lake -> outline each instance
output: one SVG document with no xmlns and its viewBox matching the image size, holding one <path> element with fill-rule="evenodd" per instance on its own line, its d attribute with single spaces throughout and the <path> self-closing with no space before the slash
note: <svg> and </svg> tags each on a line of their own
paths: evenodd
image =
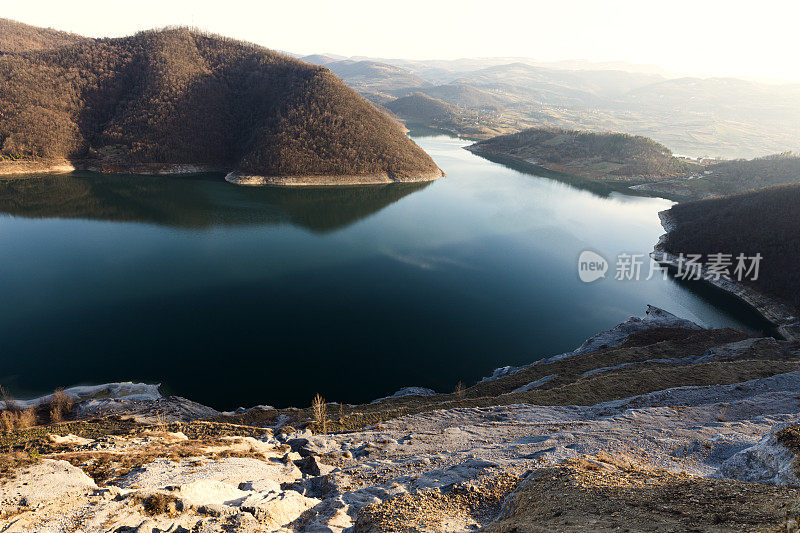
<svg viewBox="0 0 800 533">
<path fill-rule="evenodd" d="M 62 386 L 129 380 L 162 383 L 163 390 L 223 409 L 259 404 L 307 406 L 317 391 L 330 401 L 365 402 L 407 386 L 424 386 L 449 393 L 460 379 L 469 384 L 500 366 L 522 364 L 573 349 L 589 336 L 645 311 L 648 303 L 707 326 L 757 329 L 764 326 L 752 313 L 723 294 L 656 275 L 651 280 L 615 281 L 614 263 L 619 253 L 647 254 L 663 232 L 657 214 L 672 202 L 561 181 L 481 158 L 463 149 L 468 142 L 434 133 L 414 137 L 448 175 L 433 183 L 326 189 L 247 188 L 226 183 L 221 176 L 151 177 L 79 173 L 0 181 L 0 382 L 20 398 L 34 396 Z M 605 279 L 586 284 L 578 278 L 577 259 L 583 250 L 598 252 L 612 263 Z"/>
</svg>

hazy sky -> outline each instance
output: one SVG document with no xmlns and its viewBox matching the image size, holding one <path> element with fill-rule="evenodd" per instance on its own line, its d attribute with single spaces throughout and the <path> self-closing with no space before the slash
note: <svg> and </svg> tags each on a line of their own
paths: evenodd
<svg viewBox="0 0 800 533">
<path fill-rule="evenodd" d="M 541 60 L 580 59 L 657 64 L 671 70 L 697 74 L 746 76 L 800 81 L 797 34 L 800 17 L 800 1 L 674 0 L 659 3 L 652 0 L 550 0 L 545 2 L 494 0 L 409 0 L 385 2 L 378 0 L 187 1 L 153 0 L 0 0 L 0 16 L 36 25 L 47 26 L 93 36 L 119 36 L 154 27 L 193 24 L 207 30 L 255 42 L 271 48 L 306 54 L 324 52 L 340 54 L 425 59 L 450 59 L 462 57 L 525 56 Z"/>
</svg>

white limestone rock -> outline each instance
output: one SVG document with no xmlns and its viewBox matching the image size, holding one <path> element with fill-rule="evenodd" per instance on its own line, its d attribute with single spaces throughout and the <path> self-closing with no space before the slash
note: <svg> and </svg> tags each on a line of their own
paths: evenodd
<svg viewBox="0 0 800 533">
<path fill-rule="evenodd" d="M 247 497 L 241 504 L 242 510 L 252 513 L 260 523 L 268 528 L 276 529 L 286 526 L 298 518 L 303 513 L 321 503 L 320 499 L 306 497 L 295 491 L 289 490 L 280 492 L 260 493 L 254 493 Z"/>
<path fill-rule="evenodd" d="M 301 472 L 292 464 L 262 461 L 257 459 L 229 457 L 215 460 L 206 458 L 192 458 L 177 462 L 164 458 L 160 458 L 123 477 L 117 484 L 122 488 L 135 488 L 156 490 L 171 486 L 178 486 L 202 480 L 212 480 L 227 483 L 235 487 L 242 483 L 260 479 L 270 479 L 278 483 L 297 481 L 301 476 Z"/>
<path fill-rule="evenodd" d="M 191 483 L 184 484 L 179 487 L 176 496 L 180 498 L 185 507 L 194 507 L 218 505 L 231 506 L 238 506 L 252 493 L 243 491 L 229 484 L 214 480 L 199 480 Z"/>
<path fill-rule="evenodd" d="M 98 488 L 95 482 L 81 470 L 65 461 L 48 459 L 43 460 L 18 472 L 15 478 L 4 482 L 0 487 L 0 507 L 5 507 L 9 505 L 17 505 L 33 507 L 49 501 L 63 499 L 71 494 L 96 490 Z"/>
<path fill-rule="evenodd" d="M 778 442 L 777 433 L 789 424 L 779 424 L 767 435 L 754 445 L 741 451 L 728 459 L 721 465 L 718 471 L 718 477 L 730 478 L 742 481 L 766 483 L 780 485 L 800 485 L 800 482 L 794 468 L 796 457 L 792 451 Z"/>
<path fill-rule="evenodd" d="M 516 393 L 525 392 L 535 389 L 545 384 L 555 378 L 559 374 L 550 374 L 539 379 L 517 388 L 512 391 L 512 393 Z"/>
</svg>

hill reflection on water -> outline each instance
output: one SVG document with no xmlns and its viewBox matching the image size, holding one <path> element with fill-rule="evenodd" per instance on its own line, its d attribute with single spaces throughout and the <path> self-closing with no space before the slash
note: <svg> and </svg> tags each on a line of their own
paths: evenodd
<svg viewBox="0 0 800 533">
<path fill-rule="evenodd" d="M 121 222 L 138 222 L 181 228 L 203 228 L 224 225 L 230 226 L 292 224 L 316 232 L 323 233 L 343 228 L 379 211 L 406 196 L 427 187 L 431 183 L 403 183 L 363 186 L 298 188 L 260 187 L 245 187 L 226 183 L 220 175 L 203 175 L 188 177 L 139 176 L 75 172 L 70 174 L 46 175 L 21 178 L 0 179 L 0 213 L 30 218 L 72 218 Z"/>
</svg>

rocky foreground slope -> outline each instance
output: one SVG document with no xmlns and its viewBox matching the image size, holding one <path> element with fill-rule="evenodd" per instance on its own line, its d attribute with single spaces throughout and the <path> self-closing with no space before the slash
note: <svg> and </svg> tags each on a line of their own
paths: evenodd
<svg viewBox="0 0 800 533">
<path fill-rule="evenodd" d="M 732 330 L 707 330 L 651 307 L 644 319 L 632 319 L 587 341 L 577 350 L 526 367 L 498 369 L 492 377 L 451 395 L 416 389 L 363 406 L 327 405 L 327 416 L 315 419 L 307 409 L 279 410 L 262 407 L 224 414 L 180 398 L 161 398 L 155 387 L 119 383 L 112 392 L 89 388 L 67 391 L 80 399 L 69 422 L 8 431 L 1 437 L 4 449 L 0 495 L 2 531 L 456 531 L 633 530 L 795 530 L 799 513 L 795 456 L 800 446 L 800 344 L 754 337 Z"/>
</svg>

